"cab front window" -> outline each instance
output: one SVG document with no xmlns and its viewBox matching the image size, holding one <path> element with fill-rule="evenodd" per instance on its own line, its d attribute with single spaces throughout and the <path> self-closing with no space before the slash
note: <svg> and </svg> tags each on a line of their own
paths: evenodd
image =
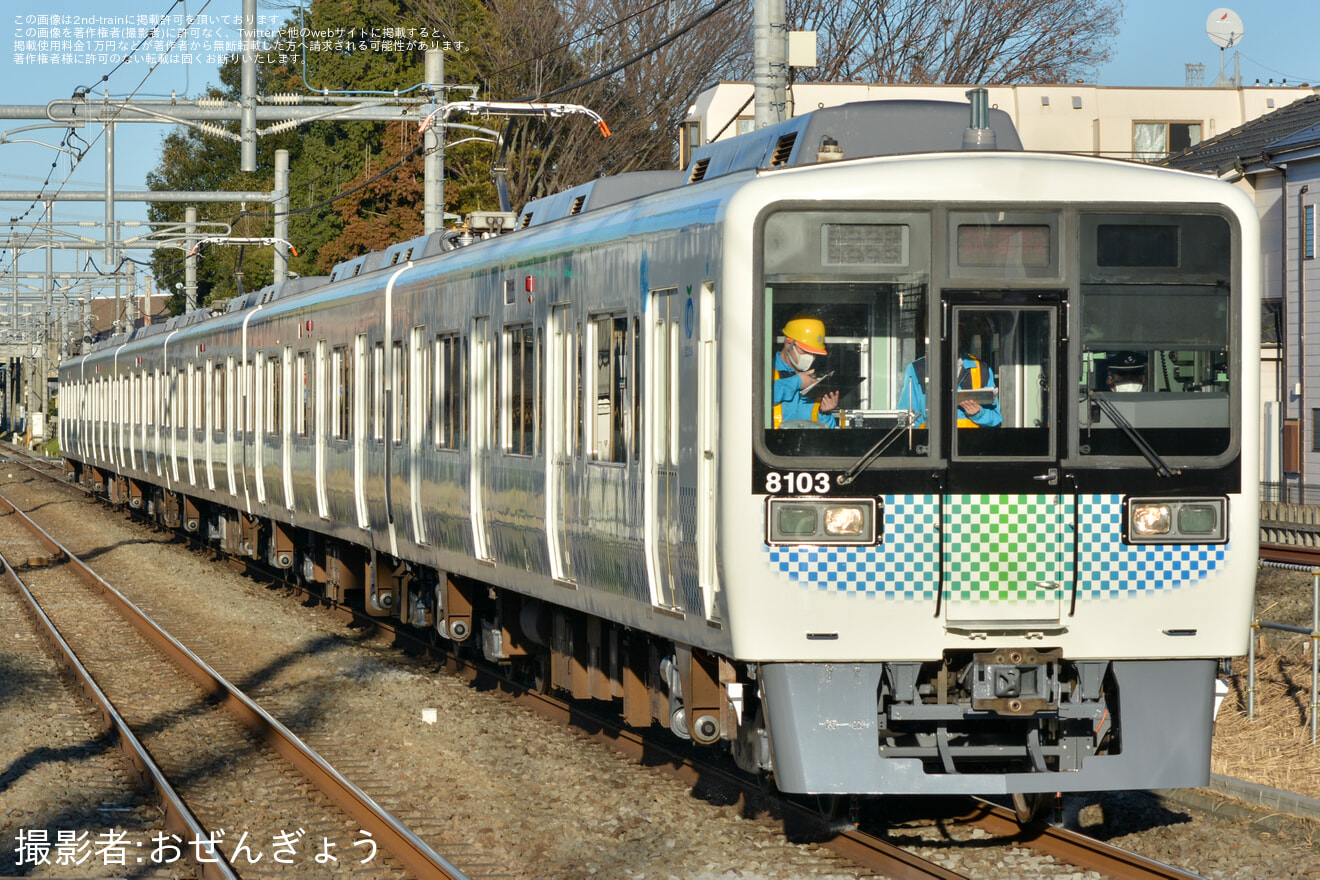
<svg viewBox="0 0 1320 880">
<path fill-rule="evenodd" d="M 1082 338 L 1079 369 L 1079 454 L 1084 458 L 1148 456 L 1224 456 L 1232 447 L 1232 410 L 1233 374 L 1231 275 L 1232 234 L 1228 223 L 1221 217 L 1198 215 L 1084 214 L 1081 218 L 1082 248 Z"/>
<path fill-rule="evenodd" d="M 890 432 L 895 436 L 881 454 L 890 457 L 925 455 L 927 444 L 925 427 L 916 428 L 903 395 L 906 368 L 926 354 L 930 251 L 930 217 L 922 213 L 781 211 L 768 217 L 763 228 L 764 279 L 760 342 L 763 370 L 757 391 L 765 445 L 770 454 L 786 456 L 856 456 L 866 452 Z"/>
</svg>

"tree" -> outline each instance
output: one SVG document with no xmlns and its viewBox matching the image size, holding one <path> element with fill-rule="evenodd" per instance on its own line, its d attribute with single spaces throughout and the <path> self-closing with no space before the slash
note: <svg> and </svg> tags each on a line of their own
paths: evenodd
<svg viewBox="0 0 1320 880">
<path fill-rule="evenodd" d="M 1064 83 L 1093 74 L 1110 56 L 1110 44 L 1122 15 L 1122 0 L 1097 0 L 1091 4 L 1066 0 L 787 0 L 787 18 L 791 30 L 815 30 L 818 35 L 818 66 L 797 71 L 800 80 L 832 82 L 853 80 L 892 83 Z"/>
<path fill-rule="evenodd" d="M 750 69 L 750 4 L 717 0 L 569 0 L 487 0 L 492 27 L 474 43 L 474 49 L 490 61 L 489 89 L 493 97 L 582 104 L 604 117 L 612 135 L 607 140 L 583 117 L 549 121 L 520 119 L 508 124 L 505 151 L 513 206 L 605 174 L 674 167 L 677 129 L 697 92 L 715 77 L 743 74 Z M 665 44 L 666 39 L 681 31 L 682 36 Z"/>
</svg>

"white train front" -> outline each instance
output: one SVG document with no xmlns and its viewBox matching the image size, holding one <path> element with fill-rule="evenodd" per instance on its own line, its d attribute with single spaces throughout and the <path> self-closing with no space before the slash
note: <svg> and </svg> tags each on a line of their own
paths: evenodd
<svg viewBox="0 0 1320 880">
<path fill-rule="evenodd" d="M 606 178 L 526 206 L 513 230 L 465 245 L 442 233 L 342 264 L 329 279 L 301 279 L 107 342 L 61 365 L 61 447 L 78 477 L 167 524 L 203 533 L 229 553 L 255 556 L 324 584 L 327 595 L 476 646 L 539 685 L 618 703 L 624 719 L 730 750 L 744 769 L 770 772 L 783 791 L 848 794 L 1045 792 L 1200 785 L 1207 780 L 1215 661 L 1246 651 L 1256 557 L 1259 235 L 1254 205 L 1232 186 L 1197 176 L 1104 160 L 1023 153 L 1002 113 L 988 114 L 1001 149 L 963 151 L 965 106 L 893 101 L 823 110 L 697 152 L 687 171 Z M 805 402 L 774 403 L 788 358 L 813 350 Z M 783 331 L 822 326 L 824 337 L 794 349 Z M 842 161 L 816 161 L 822 143 L 842 149 Z"/>
</svg>

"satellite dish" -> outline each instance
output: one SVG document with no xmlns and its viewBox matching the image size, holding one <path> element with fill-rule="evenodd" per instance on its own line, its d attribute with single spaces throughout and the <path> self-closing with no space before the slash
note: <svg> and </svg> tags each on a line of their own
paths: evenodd
<svg viewBox="0 0 1320 880">
<path fill-rule="evenodd" d="M 1207 35 L 1211 41 L 1222 49 L 1230 48 L 1238 43 L 1244 35 L 1244 26 L 1240 17 L 1230 9 L 1220 8 L 1214 10 L 1209 16 L 1206 23 L 1206 29 Z"/>
</svg>

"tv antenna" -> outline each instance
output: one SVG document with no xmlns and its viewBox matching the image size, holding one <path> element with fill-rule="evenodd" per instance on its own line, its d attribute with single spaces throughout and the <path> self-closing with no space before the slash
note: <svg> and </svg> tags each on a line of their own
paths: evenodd
<svg viewBox="0 0 1320 880">
<path fill-rule="evenodd" d="M 1240 75 L 1236 73 L 1231 81 L 1224 73 L 1224 53 L 1226 49 L 1236 46 L 1244 35 L 1244 24 L 1236 12 L 1226 8 L 1217 8 L 1209 16 L 1206 23 L 1206 33 L 1210 40 L 1220 48 L 1220 73 L 1214 84 L 1215 87 L 1232 87 L 1240 84 Z"/>
</svg>

